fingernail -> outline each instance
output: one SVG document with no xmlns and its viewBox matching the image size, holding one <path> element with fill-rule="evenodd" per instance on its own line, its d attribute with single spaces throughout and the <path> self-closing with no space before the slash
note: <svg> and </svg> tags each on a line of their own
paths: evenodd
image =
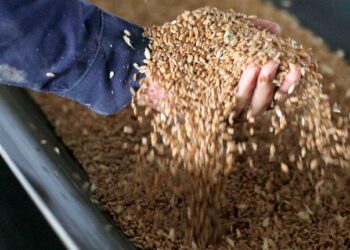
<svg viewBox="0 0 350 250">
<path fill-rule="evenodd" d="M 275 57 L 272 61 L 274 65 L 274 67 L 278 67 L 280 63 L 278 60 L 275 60 Z"/>
<path fill-rule="evenodd" d="M 280 56 L 280 55 L 278 54 L 277 56 L 273 58 L 273 60 L 278 66 L 281 62 L 279 58 Z"/>
</svg>

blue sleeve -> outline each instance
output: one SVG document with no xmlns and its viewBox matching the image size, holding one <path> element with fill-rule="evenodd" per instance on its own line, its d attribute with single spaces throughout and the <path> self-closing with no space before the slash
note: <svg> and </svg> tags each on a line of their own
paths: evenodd
<svg viewBox="0 0 350 250">
<path fill-rule="evenodd" d="M 139 89 L 139 82 L 132 77 L 136 73 L 140 79 L 138 71 L 133 65 L 142 65 L 144 58 L 144 51 L 150 41 L 142 36 L 144 29 L 103 11 L 95 6 L 76 0 L 10 0 L 8 1 L 0 1 L 0 82 L 19 87 L 23 87 L 42 92 L 50 92 L 79 102 L 97 112 L 106 115 L 112 114 L 120 110 L 130 103 L 131 97 L 130 88 Z"/>
</svg>

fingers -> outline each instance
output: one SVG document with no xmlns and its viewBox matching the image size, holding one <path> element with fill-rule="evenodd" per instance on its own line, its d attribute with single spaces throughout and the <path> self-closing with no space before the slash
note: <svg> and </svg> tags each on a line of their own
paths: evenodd
<svg viewBox="0 0 350 250">
<path fill-rule="evenodd" d="M 249 104 L 255 88 L 256 86 L 257 79 L 260 72 L 260 67 L 254 64 L 252 64 L 245 69 L 238 84 L 237 93 L 236 92 L 237 103 L 235 109 L 235 117 L 238 118 L 242 113 L 246 106 Z"/>
<path fill-rule="evenodd" d="M 273 34 L 280 35 L 282 31 L 282 29 L 278 24 L 267 20 L 257 19 L 256 20 L 252 20 L 251 22 L 253 25 L 255 27 L 260 30 L 265 30 Z"/>
<path fill-rule="evenodd" d="M 301 77 L 301 67 L 298 65 L 292 65 L 290 66 L 290 70 L 288 73 L 285 77 L 283 82 L 276 94 L 276 104 L 280 104 L 286 101 L 290 94 L 292 94 Z"/>
<path fill-rule="evenodd" d="M 273 80 L 275 79 L 277 71 L 279 64 L 272 60 L 263 66 L 259 75 L 257 84 L 252 97 L 251 106 L 251 111 L 253 116 L 257 116 L 263 112 L 269 107 L 273 100 L 274 94 L 274 85 Z"/>
<path fill-rule="evenodd" d="M 276 94 L 275 93 L 275 86 L 273 82 L 276 77 L 279 65 L 275 60 L 271 60 L 260 69 L 258 65 L 250 65 L 243 73 L 240 81 L 238 85 L 237 95 L 236 93 L 237 103 L 235 110 L 235 120 L 238 122 L 247 120 L 247 115 L 255 117 L 267 110 L 273 102 L 274 97 L 277 104 L 283 103 L 293 91 L 301 76 L 301 66 L 292 64 L 290 66 L 290 70 L 285 77 L 281 85 Z M 249 113 L 247 112 L 250 107 Z"/>
</svg>

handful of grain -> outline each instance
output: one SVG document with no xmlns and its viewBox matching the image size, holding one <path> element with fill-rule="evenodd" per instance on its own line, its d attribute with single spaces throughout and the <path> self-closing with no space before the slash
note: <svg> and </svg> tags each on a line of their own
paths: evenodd
<svg viewBox="0 0 350 250">
<path fill-rule="evenodd" d="M 220 183 L 231 173 L 234 166 L 243 157 L 248 158 L 249 168 L 254 168 L 254 160 L 263 160 L 264 151 L 258 154 L 260 141 L 254 138 L 256 128 L 264 129 L 274 136 L 273 142 L 270 146 L 269 160 L 273 160 L 278 151 L 289 152 L 290 163 L 297 166 L 298 170 L 321 168 L 328 166 L 347 166 L 350 156 L 347 127 L 342 116 L 334 117 L 326 95 L 322 94 L 321 75 L 317 73 L 317 64 L 313 61 L 310 53 L 291 39 L 285 39 L 255 28 L 251 24 L 253 17 L 231 11 L 223 12 L 213 8 L 202 8 L 191 12 L 187 11 L 171 22 L 159 27 L 154 27 L 146 30 L 145 35 L 151 39 L 151 53 L 146 49 L 146 65 L 139 68 L 150 80 L 155 75 L 161 78 L 160 85 L 169 95 L 166 99 L 162 99 L 159 108 L 164 112 L 151 114 L 149 107 L 142 113 L 138 113 L 139 121 L 150 120 L 153 130 L 149 135 L 150 140 L 144 139 L 140 147 L 140 166 L 145 157 L 163 172 L 169 170 L 175 178 L 174 183 L 180 183 L 174 190 L 183 196 L 187 207 L 186 235 L 189 242 L 194 241 L 202 247 L 218 239 L 222 231 L 217 215 L 225 201 Z M 275 105 L 274 110 L 256 122 L 251 117 L 248 124 L 236 124 L 234 110 L 236 103 L 235 95 L 238 82 L 245 67 L 252 63 L 263 65 L 272 59 L 281 61 L 274 84 L 279 86 L 287 73 L 296 63 L 302 67 L 302 78 L 297 90 L 291 89 L 288 94 L 292 95 L 283 108 Z M 298 136 L 298 145 L 288 145 L 289 135 Z M 143 95 L 147 88 L 148 81 L 144 80 L 138 95 Z M 281 170 L 288 174 L 289 168 L 287 163 L 281 162 Z M 137 106 L 134 102 L 134 108 L 137 113 Z M 282 133 L 288 128 L 288 133 Z M 152 115 L 150 119 L 144 117 Z"/>
<path fill-rule="evenodd" d="M 288 100 L 285 111 L 289 116 L 293 125 L 299 129 L 300 139 L 299 166 L 312 162 L 315 154 L 321 154 L 324 162 L 344 166 L 349 158 L 349 148 L 345 146 L 348 134 L 346 129 L 336 129 L 331 120 L 331 111 L 326 97 L 322 93 L 320 81 L 321 75 L 317 73 L 317 64 L 311 60 L 311 54 L 292 39 L 285 39 L 252 27 L 251 22 L 255 17 L 229 11 L 223 12 L 213 8 L 205 7 L 192 12 L 186 11 L 175 20 L 162 26 L 147 29 L 145 35 L 151 38 L 151 56 L 146 48 L 146 65 L 140 68 L 149 77 L 155 74 L 161 77 L 160 85 L 171 95 L 160 102 L 160 108 L 163 112 L 154 115 L 152 122 L 154 130 L 151 136 L 152 148 L 150 154 L 158 154 L 164 151 L 164 144 L 170 151 L 174 160 L 169 166 L 173 173 L 180 167 L 198 175 L 209 177 L 215 181 L 219 173 L 229 174 L 238 155 L 244 153 L 250 145 L 256 151 L 256 144 L 248 145 L 234 139 L 234 113 L 236 88 L 243 69 L 252 63 L 263 65 L 273 58 L 281 63 L 274 84 L 279 87 L 289 69 L 298 63 L 302 68 L 302 77 L 297 94 Z M 270 131 L 277 135 L 287 126 L 287 120 L 280 107 L 275 106 L 275 114 L 271 114 L 271 124 Z M 143 94 L 147 86 L 145 82 L 138 94 Z M 254 130 L 250 127 L 250 134 L 254 135 Z M 291 88 L 290 95 L 295 90 Z"/>
<path fill-rule="evenodd" d="M 298 165 L 301 149 L 298 142 L 303 129 L 306 135 L 314 134 L 305 130 L 308 125 L 309 109 L 295 110 L 295 115 L 286 112 L 291 108 L 281 109 L 287 120 L 286 128 L 275 136 L 270 118 L 275 115 L 273 111 L 267 112 L 253 124 L 236 124 L 233 137 L 246 151 L 235 160 L 233 173 L 218 181 L 223 187 L 215 187 L 223 195 L 226 205 L 219 207 L 214 193 L 199 192 L 205 183 L 200 184 L 200 178 L 178 178 L 180 171 L 174 177 L 166 171 L 156 177 L 161 181 L 150 181 L 151 173 L 160 173 L 159 169 L 167 170 L 167 164 L 158 164 L 160 156 L 155 154 L 151 164 L 142 155 L 140 163 L 134 159 L 140 155 L 136 144 L 143 137 L 143 143 L 149 147 L 150 140 L 145 138 L 152 128 L 146 126 L 151 116 L 143 119 L 143 124 L 137 124 L 129 109 L 113 117 L 103 118 L 77 104 L 51 96 L 34 94 L 37 100 L 55 126 L 58 133 L 80 161 L 94 183 L 94 196 L 111 215 L 118 226 L 128 235 L 135 245 L 145 249 L 196 249 L 208 249 L 225 250 L 234 248 L 239 249 L 321 249 L 325 248 L 338 249 L 349 248 L 349 211 L 350 203 L 348 186 L 343 186 L 338 174 L 322 176 L 322 170 L 325 165 L 319 154 L 314 154 L 309 165 L 307 159 L 303 158 L 304 165 Z M 154 0 L 144 5 L 136 0 L 131 0 L 137 8 L 129 8 L 129 4 L 114 6 L 115 11 L 122 11 L 143 24 L 164 21 L 174 15 L 180 8 L 198 6 L 205 4 L 219 5 L 225 9 L 234 6 L 244 12 L 257 13 L 263 17 L 276 19 L 285 28 L 285 32 L 312 47 L 320 61 L 320 70 L 325 73 L 325 91 L 330 94 L 332 103 L 341 103 L 343 107 L 334 106 L 332 112 L 335 127 L 342 128 L 337 122 L 339 113 L 348 114 L 349 99 L 343 97 L 347 92 L 347 78 L 350 74 L 350 67 L 335 54 L 331 54 L 326 45 L 308 31 L 299 26 L 286 12 L 282 12 L 258 0 L 202 0 L 190 1 L 182 0 L 172 1 Z M 206 212 L 204 218 L 214 214 L 213 219 L 225 229 L 216 245 L 207 248 L 201 247 L 199 239 L 213 233 L 213 226 L 201 227 L 202 236 L 193 238 L 196 244 L 191 241 L 187 242 L 185 235 L 191 231 L 183 225 L 188 216 L 192 216 L 194 225 L 200 225 L 202 211 Z M 196 199 L 199 210 L 187 205 L 191 199 L 189 195 Z M 140 175 L 143 181 L 142 185 L 135 177 L 140 168 L 145 169 Z M 176 186 L 181 187 L 185 193 L 173 192 Z M 162 157 L 171 158 L 167 151 Z M 84 119 L 76 121 L 77 114 Z M 300 117 L 304 117 L 304 127 L 299 127 L 303 124 Z M 328 167 L 329 172 L 338 168 Z M 163 15 L 155 15 L 154 9 Z M 208 207 L 200 206 L 200 200 Z M 154 183 L 157 187 L 149 188 Z M 348 119 L 343 121 L 348 125 Z M 81 136 L 82 127 L 84 136 Z M 279 172 L 280 167 L 284 170 Z"/>
</svg>

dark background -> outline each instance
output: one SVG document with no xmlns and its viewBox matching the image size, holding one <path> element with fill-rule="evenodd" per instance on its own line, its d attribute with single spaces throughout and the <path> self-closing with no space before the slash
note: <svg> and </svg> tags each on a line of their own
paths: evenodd
<svg viewBox="0 0 350 250">
<path fill-rule="evenodd" d="M 37 250 L 42 249 L 64 249 L 64 247 L 39 211 L 32 202 L 12 173 L 6 165 L 4 161 L 0 157 L 0 229 L 0 250 L 15 249 Z"/>
<path fill-rule="evenodd" d="M 269 2 L 273 2 L 279 7 L 286 9 L 291 13 L 296 16 L 303 26 L 307 27 L 323 38 L 334 50 L 343 49 L 348 60 L 350 60 L 350 32 L 349 28 L 350 24 L 350 0 L 269 0 Z M 287 9 L 285 6 L 290 5 Z"/>
<path fill-rule="evenodd" d="M 44 249 L 64 249 L 64 247 L 43 217 L 8 168 L 0 157 L 0 250 L 15 249 L 37 250 Z M 293 14 L 296 15 L 302 24 L 321 36 L 334 50 L 343 49 L 348 59 L 350 59 L 350 33 L 349 29 L 350 21 L 350 0 L 344 0 L 273 0 L 279 7 L 287 9 Z"/>
</svg>

